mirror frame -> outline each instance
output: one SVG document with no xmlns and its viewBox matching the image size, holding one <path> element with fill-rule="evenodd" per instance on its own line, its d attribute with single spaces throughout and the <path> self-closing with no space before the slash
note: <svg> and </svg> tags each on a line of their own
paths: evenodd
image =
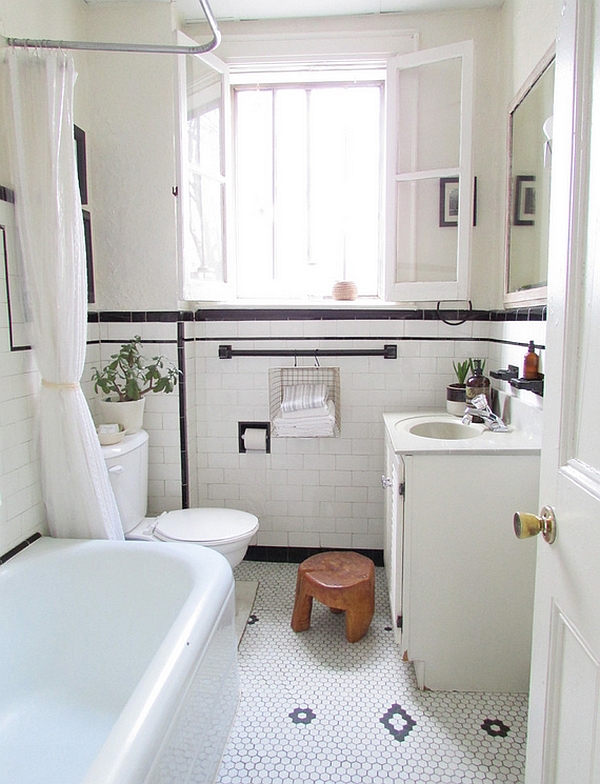
<svg viewBox="0 0 600 784">
<path fill-rule="evenodd" d="M 503 300 L 505 308 L 512 308 L 527 305 L 536 305 L 545 304 L 547 299 L 547 285 L 539 286 L 524 290 L 512 292 L 508 291 L 510 276 L 510 248 L 512 219 L 514 207 L 512 180 L 513 116 L 515 111 L 555 59 L 556 47 L 554 42 L 543 56 L 529 75 L 510 104 L 508 110 L 507 151 L 506 158 L 507 162 L 505 230 L 504 277 L 504 289 Z"/>
</svg>

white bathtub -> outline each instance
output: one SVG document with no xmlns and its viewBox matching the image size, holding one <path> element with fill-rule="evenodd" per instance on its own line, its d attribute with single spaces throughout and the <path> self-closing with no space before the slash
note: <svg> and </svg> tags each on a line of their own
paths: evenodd
<svg viewBox="0 0 600 784">
<path fill-rule="evenodd" d="M 238 681 L 234 619 L 234 583 L 230 567 L 220 554 L 200 546 L 166 543 L 65 540 L 41 538 L 0 567 L 0 781 L 12 784 L 195 784 L 214 781 L 237 705 Z"/>
</svg>

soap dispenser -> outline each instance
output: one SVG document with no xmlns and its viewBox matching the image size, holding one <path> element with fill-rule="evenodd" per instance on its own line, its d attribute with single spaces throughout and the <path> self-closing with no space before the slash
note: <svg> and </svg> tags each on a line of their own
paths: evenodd
<svg viewBox="0 0 600 784">
<path fill-rule="evenodd" d="M 535 345 L 533 339 L 529 343 L 528 351 L 524 358 L 523 373 L 523 378 L 527 380 L 539 379 L 539 357 L 535 350 Z"/>
<path fill-rule="evenodd" d="M 468 404 L 472 399 L 481 394 L 485 395 L 488 405 L 491 405 L 490 394 L 490 380 L 483 373 L 482 360 L 478 359 L 473 359 L 473 374 L 466 382 L 466 400 Z M 479 418 L 474 418 L 473 422 L 481 419 Z"/>
</svg>

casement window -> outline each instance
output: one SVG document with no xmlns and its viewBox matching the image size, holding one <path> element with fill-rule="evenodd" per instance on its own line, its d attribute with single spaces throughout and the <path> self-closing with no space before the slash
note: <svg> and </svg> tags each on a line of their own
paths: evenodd
<svg viewBox="0 0 600 784">
<path fill-rule="evenodd" d="M 184 300 L 328 302 L 335 281 L 353 280 L 365 302 L 384 301 L 456 300 L 467 298 L 471 213 L 472 195 L 471 158 L 472 43 L 464 43 L 373 62 L 320 63 L 309 68 L 296 61 L 256 72 L 247 64 L 233 73 L 213 55 L 185 58 L 182 80 L 186 86 L 182 107 L 180 224 Z M 442 206 L 442 193 L 450 192 L 454 201 Z"/>
</svg>

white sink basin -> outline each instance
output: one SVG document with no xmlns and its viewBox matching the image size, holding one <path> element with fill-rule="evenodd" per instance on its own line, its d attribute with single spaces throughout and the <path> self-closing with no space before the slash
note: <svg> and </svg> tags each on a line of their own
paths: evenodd
<svg viewBox="0 0 600 784">
<path fill-rule="evenodd" d="M 446 440 L 469 439 L 479 436 L 481 432 L 479 429 L 456 421 L 440 420 L 428 420 L 409 425 L 407 429 L 413 435 L 425 438 Z"/>
<path fill-rule="evenodd" d="M 517 429 L 510 424 L 507 432 L 494 432 L 487 429 L 480 423 L 463 424 L 459 418 L 440 410 L 414 410 L 396 413 L 385 413 L 383 417 L 387 433 L 393 450 L 400 454 L 457 454 L 465 452 L 484 454 L 539 452 L 542 433 Z"/>
</svg>

